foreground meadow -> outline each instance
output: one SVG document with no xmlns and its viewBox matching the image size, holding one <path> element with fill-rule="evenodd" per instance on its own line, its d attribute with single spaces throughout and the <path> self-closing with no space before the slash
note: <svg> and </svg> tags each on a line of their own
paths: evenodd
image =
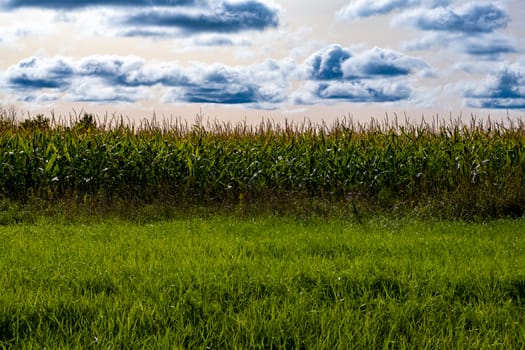
<svg viewBox="0 0 525 350">
<path fill-rule="evenodd" d="M 106 220 L 100 223 L 51 223 L 44 221 L 0 226 L 0 349 L 134 348 L 171 349 L 175 348 L 208 349 L 285 348 L 289 349 L 382 348 L 458 348 L 525 348 L 525 220 L 502 220 L 480 223 L 371 218 L 361 224 L 341 219 L 293 219 L 264 215 L 255 219 L 213 214 L 207 218 L 185 218 L 141 224 L 120 220 Z"/>
</svg>

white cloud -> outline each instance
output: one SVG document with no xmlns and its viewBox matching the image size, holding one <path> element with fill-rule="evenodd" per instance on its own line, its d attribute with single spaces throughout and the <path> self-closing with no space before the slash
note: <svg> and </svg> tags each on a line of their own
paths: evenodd
<svg viewBox="0 0 525 350">
<path fill-rule="evenodd" d="M 389 77 L 398 76 L 405 76 L 415 72 L 422 75 L 431 75 L 431 68 L 422 59 L 401 54 L 392 50 L 375 47 L 360 54 L 351 57 L 342 63 L 342 69 L 345 78 L 369 78 L 375 76 Z"/>
<path fill-rule="evenodd" d="M 246 31 L 262 31 L 279 26 L 279 10 L 276 6 L 257 0 L 226 1 L 222 0 L 161 0 L 142 0 L 128 1 L 116 0 L 104 1 L 96 0 L 66 1 L 44 0 L 39 1 L 27 0 L 10 0 L 0 3 L 0 10 L 12 12 L 43 10 L 52 14 L 55 22 L 74 22 L 86 25 L 85 19 L 90 17 L 94 20 L 86 23 L 99 29 L 100 22 L 106 26 L 101 33 L 129 36 L 152 37 L 181 37 L 194 34 L 205 33 L 238 33 Z"/>
<path fill-rule="evenodd" d="M 495 109 L 516 109 L 525 110 L 525 64 L 522 62 L 516 62 L 509 65 L 504 65 L 495 73 L 489 75 L 483 84 L 475 83 L 470 83 L 465 90 L 464 96 L 467 105 L 471 107 Z"/>
<path fill-rule="evenodd" d="M 451 52 L 451 54 L 466 54 L 479 59 L 497 61 L 503 55 L 519 52 L 515 41 L 497 33 L 486 33 L 475 36 L 469 36 L 457 33 L 430 33 L 424 35 L 418 39 L 406 42 L 402 45 L 403 49 L 411 51 L 428 51 L 437 48 L 443 48 Z"/>
<path fill-rule="evenodd" d="M 457 56 L 457 60 L 463 60 L 467 57 L 474 57 L 479 60 L 489 60 L 496 61 L 501 60 L 502 56 L 515 53 L 519 51 L 515 40 L 502 33 L 511 20 L 505 1 L 488 2 L 484 1 L 478 2 L 473 1 L 461 2 L 457 1 L 447 6 L 437 7 L 432 9 L 421 7 L 406 10 L 394 17 L 391 21 L 392 25 L 412 28 L 422 33 L 417 39 L 406 41 L 401 45 L 404 50 L 419 51 L 428 51 L 438 48 L 442 48 Z"/>
<path fill-rule="evenodd" d="M 65 94 L 65 99 L 71 101 L 106 102 L 133 102 L 152 97 L 146 93 L 155 86 L 159 86 L 172 92 L 164 95 L 172 102 L 188 102 L 228 104 L 240 104 L 258 106 L 276 105 L 287 99 L 291 76 L 295 70 L 295 62 L 291 60 L 276 61 L 268 60 L 260 64 L 243 67 L 233 67 L 220 64 L 207 65 L 199 64 L 183 67 L 175 62 L 148 62 L 133 56 L 92 56 L 77 60 L 65 57 L 32 57 L 10 67 L 2 77 L 2 86 L 13 94 L 20 94 L 20 98 L 43 91 Z"/>
<path fill-rule="evenodd" d="M 433 8 L 439 6 L 443 6 L 448 4 L 449 0 L 378 0 L 374 1 L 364 0 L 354 0 L 337 12 L 337 18 L 345 20 L 351 20 L 388 14 L 392 12 L 409 9 L 414 7 L 423 6 Z"/>
<path fill-rule="evenodd" d="M 330 102 L 374 103 L 392 103 L 410 99 L 411 94 L 411 90 L 407 85 L 405 80 L 366 80 L 344 81 L 310 82 L 306 83 L 303 87 L 295 92 L 292 97 L 296 104 L 303 104 L 307 105 Z"/>
<path fill-rule="evenodd" d="M 508 25 L 510 18 L 505 8 L 497 3 L 475 2 L 469 2 L 460 6 L 439 7 L 431 9 L 420 7 L 397 15 L 391 22 L 395 25 L 409 26 L 419 30 L 426 31 L 458 33 L 464 33 L 470 35 L 475 35 L 481 33 L 489 33 L 504 28 Z"/>
</svg>

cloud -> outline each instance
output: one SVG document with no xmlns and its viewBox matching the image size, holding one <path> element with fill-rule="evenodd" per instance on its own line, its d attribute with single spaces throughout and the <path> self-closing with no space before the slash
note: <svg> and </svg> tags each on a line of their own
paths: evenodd
<svg viewBox="0 0 525 350">
<path fill-rule="evenodd" d="M 12 28 L 2 28 L 0 35 L 0 44 L 16 44 L 16 42 L 23 38 L 28 36 L 31 34 L 30 30 L 23 30 Z"/>
<path fill-rule="evenodd" d="M 294 98 L 297 103 L 302 104 L 313 103 L 320 100 L 343 100 L 349 102 L 392 102 L 405 100 L 411 97 L 411 92 L 406 78 L 411 75 L 422 72 L 430 72 L 430 67 L 421 59 L 404 55 L 395 51 L 376 47 L 359 53 L 352 53 L 348 48 L 344 48 L 339 45 L 331 45 L 315 53 L 308 58 L 303 65 L 305 79 L 309 80 L 303 91 L 298 93 Z"/>
<path fill-rule="evenodd" d="M 506 27 L 509 23 L 510 19 L 505 9 L 492 3 L 487 3 L 469 2 L 463 6 L 455 8 L 451 7 L 440 7 L 432 9 L 419 8 L 398 16 L 394 19 L 394 23 L 400 23 L 411 26 L 422 31 L 435 31 L 442 32 L 463 33 L 471 35 L 482 33 L 490 33 Z"/>
<path fill-rule="evenodd" d="M 61 57 L 51 58 L 33 57 L 22 61 L 8 69 L 4 75 L 5 86 L 19 96 L 20 100 L 27 102 L 36 102 L 40 103 L 62 99 L 67 101 L 88 102 L 135 102 L 142 94 L 137 87 L 142 86 L 147 86 L 148 81 L 145 79 L 137 83 L 133 78 L 133 69 L 142 68 L 142 61 L 132 58 L 121 59 L 113 57 L 92 57 L 76 62 L 70 59 Z"/>
<path fill-rule="evenodd" d="M 466 36 L 461 34 L 439 33 L 434 33 L 413 41 L 404 42 L 403 48 L 410 51 L 426 51 L 438 47 L 446 48 L 456 53 L 466 54 L 474 57 L 477 59 L 497 61 L 500 60 L 502 55 L 519 52 L 514 41 L 496 33 L 487 34 L 483 34 L 475 36 Z"/>
<path fill-rule="evenodd" d="M 338 45 L 333 45 L 315 53 L 300 66 L 293 59 L 271 60 L 246 66 L 230 66 L 222 64 L 194 64 L 184 67 L 175 62 L 147 62 L 136 56 L 91 56 L 80 59 L 65 57 L 32 57 L 8 68 L 0 77 L 0 86 L 5 92 L 24 100 L 38 101 L 38 96 L 46 95 L 58 100 L 106 103 L 130 103 L 161 96 L 161 102 L 172 103 L 200 103 L 242 105 L 258 108 L 274 109 L 287 102 L 306 104 L 318 101 L 375 102 L 391 102 L 405 100 L 411 97 L 411 90 L 407 81 L 407 77 L 430 68 L 421 60 L 389 50 L 377 48 L 355 53 Z M 292 86 L 300 86 L 296 92 L 291 91 Z"/>
<path fill-rule="evenodd" d="M 319 51 L 311 56 L 306 63 L 308 67 L 310 78 L 314 80 L 327 80 L 342 79 L 343 77 L 342 65 L 345 60 L 349 59 L 352 55 L 348 49 L 343 48 L 339 45 L 332 45 Z"/>
<path fill-rule="evenodd" d="M 138 57 L 102 56 L 92 56 L 79 60 L 61 57 L 34 57 L 20 62 L 16 65 L 9 67 L 2 77 L 0 85 L 15 95 L 19 95 L 20 99 L 40 93 L 56 94 L 61 93 L 64 99 L 71 101 L 110 102 L 133 102 L 147 98 L 147 91 L 156 86 L 164 90 L 165 94 L 164 100 L 173 103 L 190 102 L 232 104 L 249 104 L 256 107 L 269 108 L 273 105 L 282 102 L 287 98 L 291 75 L 295 70 L 295 63 L 290 60 L 277 61 L 269 60 L 261 64 L 244 67 L 231 67 L 220 64 L 183 67 L 174 62 L 153 62 L 147 63 Z"/>
<path fill-rule="evenodd" d="M 387 14 L 397 11 L 398 13 L 390 22 L 396 26 L 407 26 L 425 33 L 417 39 L 404 43 L 402 47 L 409 50 L 424 51 L 437 47 L 447 47 L 454 51 L 489 60 L 499 60 L 501 55 L 518 52 L 515 45 L 508 39 L 497 33 L 498 31 L 506 28 L 511 20 L 504 1 L 498 1 L 492 2 L 484 1 L 422 0 L 381 0 L 377 1 L 357 0 L 351 2 L 337 13 L 338 18 L 349 20 Z"/>
<path fill-rule="evenodd" d="M 341 47 L 340 45 L 331 45 L 313 54 L 306 60 L 305 64 L 308 77 L 313 80 L 344 80 L 369 79 L 402 76 L 407 76 L 417 70 L 429 70 L 430 68 L 423 60 L 413 57 L 407 56 L 392 50 L 375 47 L 355 55 L 351 53 L 349 49 Z"/>
<path fill-rule="evenodd" d="M 229 67 L 218 64 L 207 66 L 194 66 L 189 73 L 192 78 L 189 84 L 172 89 L 164 98 L 165 102 L 175 103 L 180 102 L 226 104 L 242 104 L 265 109 L 273 109 L 280 103 L 286 102 L 289 94 L 291 76 L 295 70 L 295 63 L 290 60 L 279 61 L 269 60 L 261 64 L 241 68 Z"/>
<path fill-rule="evenodd" d="M 437 47 L 447 48 L 455 53 L 460 53 L 486 60 L 499 60 L 503 54 L 514 53 L 518 51 L 513 41 L 499 32 L 507 27 L 510 21 L 510 17 L 504 3 L 500 1 L 491 3 L 469 1 L 460 6 L 439 7 L 431 9 L 421 7 L 407 11 L 398 15 L 392 19 L 392 24 L 398 26 L 407 26 L 425 33 L 417 39 L 403 43 L 402 47 L 407 50 L 424 51 Z"/>
<path fill-rule="evenodd" d="M 515 45 L 505 37 L 491 36 L 486 37 L 482 36 L 483 37 L 468 38 L 463 46 L 464 52 L 474 56 L 486 56 L 487 58 L 491 58 L 495 60 L 499 59 L 499 56 L 503 54 L 514 53 L 518 52 Z"/>
<path fill-rule="evenodd" d="M 375 1 L 363 0 L 356 0 L 349 3 L 349 4 L 342 8 L 337 13 L 337 18 L 345 20 L 352 20 L 369 17 L 388 14 L 398 10 L 404 10 L 425 5 L 430 8 L 447 5 L 450 1 L 446 0 L 379 0 Z"/>
<path fill-rule="evenodd" d="M 121 22 L 124 25 L 135 28 L 150 27 L 160 27 L 177 28 L 187 33 L 200 33 L 204 32 L 225 33 L 238 32 L 246 30 L 263 30 L 272 27 L 277 27 L 278 23 L 278 14 L 276 10 L 256 1 L 247 1 L 236 3 L 221 3 L 217 6 L 209 9 L 207 11 L 191 12 L 172 10 L 145 10 L 125 17 Z"/>
<path fill-rule="evenodd" d="M 177 100 L 192 103 L 232 104 L 248 104 L 257 103 L 261 101 L 266 102 L 281 102 L 277 101 L 267 100 L 262 96 L 259 95 L 257 86 L 252 84 L 246 84 L 232 83 L 228 84 L 228 90 L 224 90 L 224 85 L 220 84 L 211 84 L 210 86 L 194 85 L 184 90 L 180 95 L 174 94 L 178 98 L 171 102 L 177 102 Z"/>
<path fill-rule="evenodd" d="M 337 18 L 345 20 L 352 20 L 389 14 L 396 11 L 401 13 L 394 18 L 394 23 L 409 25 L 424 31 L 439 31 L 472 33 L 491 32 L 506 27 L 510 19 L 505 9 L 491 2 L 468 2 L 461 6 L 454 7 L 451 0 L 380 0 L 376 1 L 356 0 L 351 2 L 337 12 Z"/>
<path fill-rule="evenodd" d="M 21 98 L 18 99 L 23 102 L 32 103 L 45 104 L 54 102 L 58 100 L 60 95 L 56 94 L 38 93 L 40 94 L 28 94 Z"/>
<path fill-rule="evenodd" d="M 469 107 L 493 109 L 525 109 L 525 64 L 521 63 L 516 63 L 501 70 L 495 74 L 491 75 L 483 85 L 468 89 L 465 94 L 466 103 Z"/>
<path fill-rule="evenodd" d="M 62 89 L 68 85 L 73 72 L 71 67 L 61 59 L 53 60 L 40 60 L 34 57 L 29 59 L 21 61 L 16 66 L 8 68 L 6 82 L 8 87 L 15 89 L 27 90 L 44 89 Z"/>
<path fill-rule="evenodd" d="M 73 11 L 96 12 L 99 19 L 105 18 L 104 24 L 112 32 L 125 36 L 157 37 L 158 38 L 178 36 L 182 34 L 207 33 L 235 33 L 250 30 L 262 31 L 271 28 L 277 27 L 279 23 L 279 10 L 257 0 L 228 1 L 220 0 L 142 0 L 126 1 L 120 0 L 70 1 L 46 0 L 42 1 L 30 0 L 0 0 L 0 8 L 8 11 L 27 8 L 35 8 L 56 11 L 69 14 Z M 65 16 L 56 16 L 56 21 L 65 18 L 71 22 L 74 17 L 67 15 Z"/>
<path fill-rule="evenodd" d="M 354 78 L 361 78 L 368 79 L 376 77 L 386 77 L 407 76 L 416 71 L 424 72 L 430 72 L 430 67 L 424 61 L 418 58 L 407 56 L 392 50 L 384 49 L 375 47 L 360 54 L 349 58 L 343 62 L 342 67 L 345 79 Z"/>
<path fill-rule="evenodd" d="M 201 46 L 232 46 L 235 44 L 233 40 L 229 38 L 221 36 L 212 36 L 214 37 L 203 38 L 199 38 L 194 41 L 195 44 Z"/>
<path fill-rule="evenodd" d="M 194 0 L 91 0 L 87 1 L 77 0 L 72 1 L 48 0 L 4 0 L 0 2 L 0 7 L 9 10 L 24 8 L 36 8 L 58 10 L 71 10 L 94 7 L 147 7 L 160 6 L 164 7 L 183 6 L 191 6 L 199 3 L 202 1 Z"/>
<path fill-rule="evenodd" d="M 402 82 L 380 81 L 371 81 L 358 80 L 354 81 L 340 81 L 322 82 L 315 84 L 308 84 L 303 92 L 296 97 L 295 102 L 299 104 L 314 104 L 321 100 L 328 101 L 340 101 L 358 103 L 377 103 L 396 102 L 409 99 L 411 95 L 411 90 Z"/>
<path fill-rule="evenodd" d="M 136 87 L 132 88 L 123 86 L 111 86 L 96 78 L 85 78 L 83 79 L 77 79 L 63 95 L 62 99 L 66 101 L 77 102 L 108 103 L 114 104 L 133 103 L 146 98 L 148 95 L 145 89 Z"/>
<path fill-rule="evenodd" d="M 111 86 L 133 87 L 161 85 L 170 86 L 183 85 L 188 83 L 189 79 L 178 65 L 174 63 L 162 63 L 155 67 L 145 64 L 142 59 L 134 57 L 104 56 L 91 56 L 83 59 L 77 62 L 71 62 L 75 67 L 74 73 L 76 78 L 80 79 L 91 78 L 96 78 Z"/>
<path fill-rule="evenodd" d="M 2 0 L 0 0 L 0 35 L 4 40 L 5 46 L 9 46 L 31 50 L 46 50 L 50 49 L 48 39 L 54 36 L 74 33 L 70 32 L 65 32 L 60 24 L 65 24 L 67 19 L 63 16 L 58 16 L 57 12 L 36 10 L 32 9 L 16 12 L 4 11 L 1 5 Z M 91 23 L 91 27 L 90 31 L 95 31 L 95 23 Z M 32 44 L 37 43 L 36 48 Z M 13 55 L 6 55 L 8 57 Z"/>
<path fill-rule="evenodd" d="M 117 31 L 119 36 L 128 37 L 132 37 L 153 38 L 160 39 L 173 37 L 176 34 L 165 30 L 153 29 L 126 28 L 126 29 Z"/>
</svg>

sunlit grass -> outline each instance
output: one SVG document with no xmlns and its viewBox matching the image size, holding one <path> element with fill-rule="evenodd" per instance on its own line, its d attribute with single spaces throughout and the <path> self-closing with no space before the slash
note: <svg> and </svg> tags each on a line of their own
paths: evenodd
<svg viewBox="0 0 525 350">
<path fill-rule="evenodd" d="M 475 224 L 373 218 L 359 225 L 343 220 L 305 219 L 301 221 L 269 216 L 252 219 L 214 216 L 207 219 L 191 218 L 143 225 L 111 220 L 96 224 L 51 224 L 44 222 L 0 227 L 0 348 L 156 348 L 322 348 L 520 348 L 525 346 L 525 222 L 521 220 Z"/>
</svg>

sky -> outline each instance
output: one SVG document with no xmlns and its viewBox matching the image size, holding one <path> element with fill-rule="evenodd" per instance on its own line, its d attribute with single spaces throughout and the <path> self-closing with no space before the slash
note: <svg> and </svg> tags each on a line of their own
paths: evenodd
<svg viewBox="0 0 525 350">
<path fill-rule="evenodd" d="M 524 115 L 525 109 L 525 7 L 522 0 L 468 1 L 462 0 L 290 0 L 286 1 L 242 0 L 0 0 L 0 106 L 14 106 L 23 113 L 54 113 L 64 115 L 83 111 L 99 114 L 124 114 L 131 118 L 194 118 L 196 114 L 223 121 L 274 119 L 327 121 L 348 117 L 367 121 L 371 116 L 380 119 L 386 115 L 419 118 L 471 116 L 501 118 Z"/>
</svg>

